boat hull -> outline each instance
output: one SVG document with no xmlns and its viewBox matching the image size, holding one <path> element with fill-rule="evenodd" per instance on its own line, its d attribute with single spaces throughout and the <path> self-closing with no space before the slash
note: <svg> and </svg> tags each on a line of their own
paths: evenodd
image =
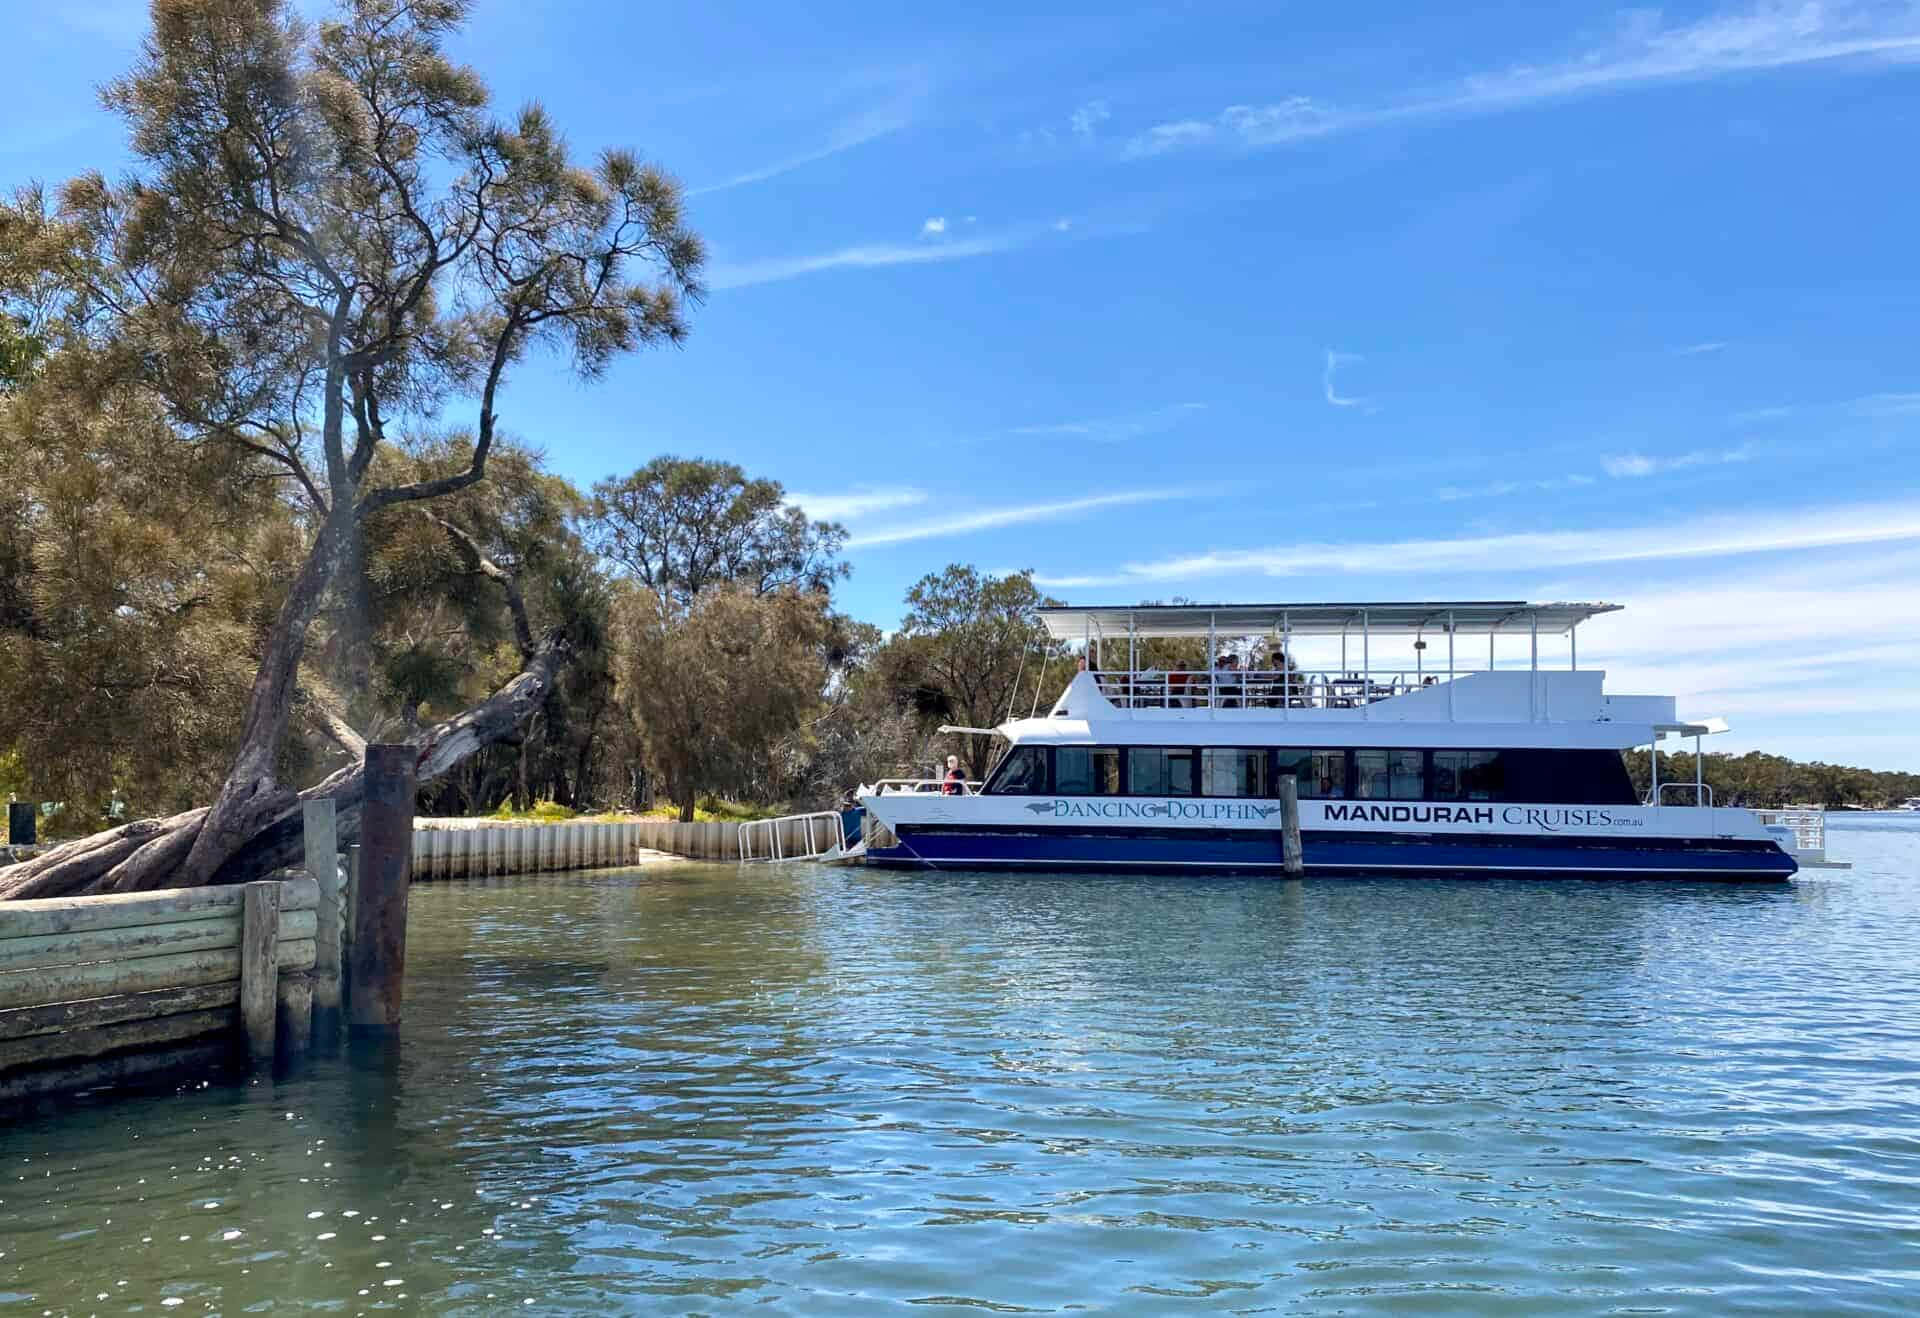
<svg viewBox="0 0 1920 1318">
<path fill-rule="evenodd" d="M 1565 837 L 1524 834 L 1310 831 L 1301 834 L 1306 874 L 1320 876 L 1390 874 L 1785 880 L 1797 872 L 1796 862 L 1773 842 L 1746 839 Z M 869 847 L 866 862 L 877 866 L 936 869 L 1281 872 L 1281 836 L 1274 830 L 986 827 L 950 825 L 903 826 L 896 834 L 897 846 Z"/>
</svg>

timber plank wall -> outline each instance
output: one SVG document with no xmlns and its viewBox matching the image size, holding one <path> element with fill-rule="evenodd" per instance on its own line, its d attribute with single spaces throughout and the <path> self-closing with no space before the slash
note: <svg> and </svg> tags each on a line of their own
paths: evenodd
<svg viewBox="0 0 1920 1318">
<path fill-rule="evenodd" d="M 0 906 L 0 1103 L 12 1104 L 46 1095 L 226 1069 L 236 1061 L 304 1051 L 312 1037 L 316 965 L 331 982 L 320 991 L 321 1002 L 337 1003 L 342 899 L 338 882 L 324 894 L 318 881 L 305 875 L 244 885 L 6 903 Z"/>
</svg>

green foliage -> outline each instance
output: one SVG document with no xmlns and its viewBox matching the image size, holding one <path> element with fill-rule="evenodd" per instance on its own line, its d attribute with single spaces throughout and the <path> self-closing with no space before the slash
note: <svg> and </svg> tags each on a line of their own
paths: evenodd
<svg viewBox="0 0 1920 1318">
<path fill-rule="evenodd" d="M 944 722 L 973 727 L 994 727 L 1010 716 L 1027 713 L 1020 700 L 1038 688 L 1048 700 L 1065 684 L 1072 670 L 1065 646 L 1050 639 L 1036 617 L 1037 608 L 1058 604 L 1035 589 L 1030 571 L 995 577 L 982 574 L 970 565 L 953 564 L 918 581 L 907 593 L 908 610 L 896 635 L 876 657 L 876 665 L 898 699 L 928 727 Z M 967 761 L 970 777 L 983 776 L 994 749 L 987 738 L 966 735 L 951 747 Z"/>
<path fill-rule="evenodd" d="M 1737 756 L 1707 752 L 1702 757 L 1702 773 L 1717 805 L 1762 808 L 1802 804 L 1822 805 L 1831 808 L 1847 805 L 1884 809 L 1920 793 L 1920 774 L 1869 770 L 1816 762 L 1805 763 L 1756 751 Z M 1692 783 L 1695 775 L 1694 756 L 1689 752 L 1660 754 L 1660 781 Z M 1627 751 L 1624 758 L 1638 793 L 1644 796 L 1652 783 L 1648 750 Z"/>
<path fill-rule="evenodd" d="M 579 819 L 579 811 L 551 800 L 538 800 L 529 809 L 516 809 L 510 798 L 502 800 L 498 807 L 489 817 L 505 821 L 555 822 Z"/>
<path fill-rule="evenodd" d="M 668 797 L 680 806 L 682 819 L 692 819 L 698 795 L 739 782 L 818 707 L 826 678 L 822 651 L 828 627 L 825 597 L 787 589 L 760 596 L 744 585 L 717 585 L 699 593 L 683 611 L 649 590 L 629 586 L 616 597 L 612 622 L 617 696 L 638 734 L 648 760 L 665 781 Z"/>
<path fill-rule="evenodd" d="M 850 569 L 836 560 L 847 532 L 835 523 L 809 521 L 801 510 L 786 504 L 783 486 L 769 479 L 749 479 L 735 463 L 670 456 L 659 457 L 625 477 L 596 482 L 589 534 L 597 550 L 637 582 L 683 609 L 707 587 L 723 584 L 743 586 L 760 595 L 784 588 L 825 592 Z"/>
</svg>

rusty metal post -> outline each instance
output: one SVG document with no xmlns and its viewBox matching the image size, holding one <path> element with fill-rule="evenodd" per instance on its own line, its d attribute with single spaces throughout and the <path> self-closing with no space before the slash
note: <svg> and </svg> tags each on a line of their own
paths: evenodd
<svg viewBox="0 0 1920 1318">
<path fill-rule="evenodd" d="M 400 1024 L 404 978 L 407 912 L 412 855 L 416 748 L 406 745 L 369 745 L 366 749 L 363 802 L 360 826 L 360 860 L 354 894 L 353 935 L 349 950 L 349 1024 L 352 1031 L 361 1034 L 394 1032 Z"/>
</svg>

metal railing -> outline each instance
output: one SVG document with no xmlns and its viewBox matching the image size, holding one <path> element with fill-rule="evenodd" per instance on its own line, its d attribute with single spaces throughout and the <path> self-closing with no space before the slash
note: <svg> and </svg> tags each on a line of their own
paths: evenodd
<svg viewBox="0 0 1920 1318">
<path fill-rule="evenodd" d="M 1692 793 L 1692 799 L 1680 803 L 1695 806 L 1712 807 L 1714 803 L 1711 785 L 1686 781 L 1660 782 L 1656 791 L 1650 794 L 1644 805 L 1663 805 L 1668 804 L 1666 797 L 1669 791 Z"/>
<path fill-rule="evenodd" d="M 862 789 L 861 794 L 883 795 L 909 793 L 944 794 L 947 786 L 945 780 L 938 778 L 891 778 L 880 780 Z M 977 780 L 967 780 L 962 783 L 965 791 L 957 794 L 977 795 L 983 783 Z"/>
<path fill-rule="evenodd" d="M 809 859 L 846 851 L 843 816 L 832 810 L 743 822 L 738 828 L 739 857 L 743 862 L 758 861 L 764 862 Z M 802 826 L 804 837 L 804 850 L 796 848 L 788 855 L 787 841 L 793 825 Z M 820 845 L 830 837 L 830 845 Z M 755 843 L 764 840 L 764 847 Z"/>
<path fill-rule="evenodd" d="M 1777 837 L 1790 834 L 1793 853 L 1798 857 L 1816 860 L 1824 859 L 1825 811 L 1821 808 L 1802 807 L 1782 809 L 1761 809 L 1754 812 L 1759 822 Z"/>
<path fill-rule="evenodd" d="M 1446 682 L 1446 675 L 1403 670 L 1338 670 L 1310 672 L 1299 670 L 1148 670 L 1139 671 L 1103 670 L 1093 674 L 1103 696 L 1118 708 L 1153 708 L 1311 708 L 1326 709 L 1357 708 Z"/>
</svg>

